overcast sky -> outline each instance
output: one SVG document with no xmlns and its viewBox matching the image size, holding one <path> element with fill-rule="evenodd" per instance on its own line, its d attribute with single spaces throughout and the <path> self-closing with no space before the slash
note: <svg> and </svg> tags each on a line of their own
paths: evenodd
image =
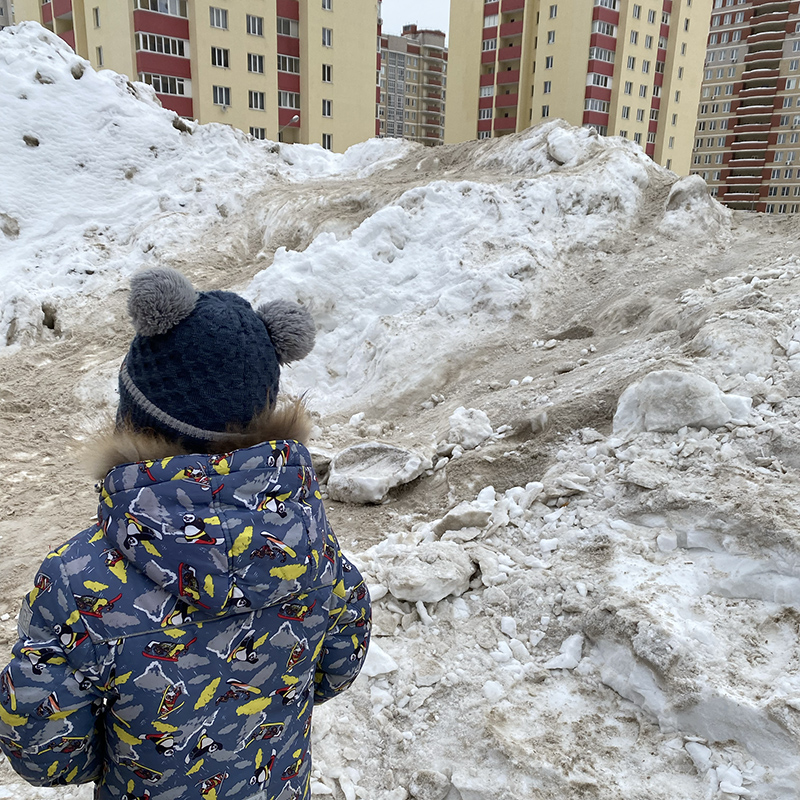
<svg viewBox="0 0 800 800">
<path fill-rule="evenodd" d="M 421 28 L 439 29 L 447 33 L 449 28 L 449 16 L 450 0 L 383 0 L 382 7 L 382 15 L 384 22 L 382 30 L 384 34 L 400 35 L 404 24 L 416 24 Z"/>
</svg>

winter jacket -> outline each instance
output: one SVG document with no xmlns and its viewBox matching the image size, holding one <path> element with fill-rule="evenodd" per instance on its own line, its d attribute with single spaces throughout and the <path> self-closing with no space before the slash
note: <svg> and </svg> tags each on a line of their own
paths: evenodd
<svg viewBox="0 0 800 800">
<path fill-rule="evenodd" d="M 343 555 L 326 519 L 309 453 L 298 441 L 277 440 L 218 456 L 184 455 L 121 465 L 110 471 L 100 487 L 98 523 L 48 554 L 23 605 L 13 659 L 0 676 L 0 743 L 15 770 L 31 783 L 42 786 L 97 781 L 96 798 L 174 800 L 180 798 L 293 800 L 310 797 L 310 726 L 313 706 L 344 690 L 356 678 L 367 651 L 370 625 L 369 595 L 359 572 Z"/>
</svg>

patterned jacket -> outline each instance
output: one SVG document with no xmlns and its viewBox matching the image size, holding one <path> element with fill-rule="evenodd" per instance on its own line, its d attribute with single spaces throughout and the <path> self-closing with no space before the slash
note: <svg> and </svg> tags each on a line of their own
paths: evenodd
<svg viewBox="0 0 800 800">
<path fill-rule="evenodd" d="M 98 523 L 48 554 L 23 605 L 13 659 L 0 676 L 0 745 L 19 774 L 36 786 L 97 782 L 96 800 L 176 800 L 180 798 L 294 800 L 310 797 L 310 726 L 313 706 L 344 690 L 356 677 L 367 652 L 370 626 L 369 595 L 360 574 L 342 554 L 327 521 L 308 451 L 295 440 L 278 440 L 219 456 L 179 456 L 118 466 L 110 471 L 101 486 Z"/>
</svg>

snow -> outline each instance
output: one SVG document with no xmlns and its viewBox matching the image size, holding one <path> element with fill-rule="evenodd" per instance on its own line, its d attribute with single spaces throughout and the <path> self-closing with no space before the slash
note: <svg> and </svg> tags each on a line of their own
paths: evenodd
<svg viewBox="0 0 800 800">
<path fill-rule="evenodd" d="M 307 304 L 320 327 L 312 356 L 284 371 L 284 390 L 306 391 L 314 417 L 313 453 L 333 527 L 368 581 L 374 605 L 373 645 L 361 676 L 348 692 L 315 712 L 313 796 L 378 800 L 528 800 L 533 797 L 794 800 L 800 778 L 800 538 L 800 311 L 798 220 L 727 211 L 715 202 L 697 176 L 682 179 L 650 162 L 634 144 L 553 121 L 516 136 L 431 150 L 396 140 L 366 142 L 343 153 L 254 141 L 224 126 L 176 125 L 145 87 L 92 68 L 39 26 L 29 23 L 0 32 L 0 131 L 6 180 L 0 183 L 0 424 L 2 470 L 0 639 L 10 649 L 20 600 L 46 550 L 85 525 L 95 500 L 75 446 L 93 435 L 114 410 L 115 373 L 132 332 L 125 318 L 125 287 L 132 271 L 155 263 L 179 267 L 198 287 L 236 289 L 256 303 L 283 296 Z M 0 798 L 89 800 L 90 788 L 37 789 L 23 785 L 1 764 Z"/>
</svg>

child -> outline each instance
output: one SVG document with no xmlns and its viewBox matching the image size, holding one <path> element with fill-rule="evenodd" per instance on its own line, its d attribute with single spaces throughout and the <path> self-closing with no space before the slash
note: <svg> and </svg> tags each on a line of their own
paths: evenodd
<svg viewBox="0 0 800 800">
<path fill-rule="evenodd" d="M 349 686 L 360 671 L 369 642 L 370 600 L 361 576 L 342 554 L 326 519 L 309 453 L 300 442 L 309 427 L 300 404 L 276 410 L 280 366 L 309 354 L 315 337 L 309 312 L 288 301 L 275 301 L 254 310 L 242 297 L 226 292 L 196 292 L 182 274 L 158 268 L 133 277 L 129 308 L 137 333 L 121 368 L 119 409 L 105 476 L 99 487 L 98 523 L 48 554 L 21 609 L 14 658 L 0 676 L 0 744 L 15 770 L 33 785 L 96 783 L 95 800 L 175 800 L 179 798 L 296 800 L 310 797 L 310 726 L 313 707 Z"/>
</svg>

